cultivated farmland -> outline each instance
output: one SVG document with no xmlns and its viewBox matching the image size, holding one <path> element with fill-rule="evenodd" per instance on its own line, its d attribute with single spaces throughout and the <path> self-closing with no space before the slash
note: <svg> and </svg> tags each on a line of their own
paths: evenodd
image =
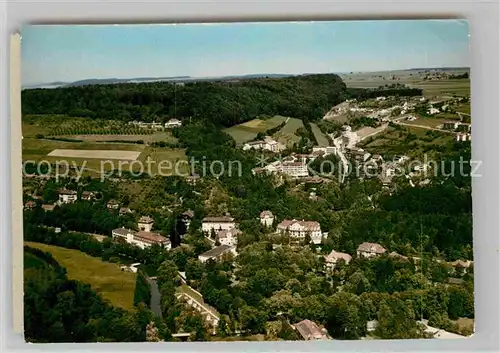
<svg viewBox="0 0 500 353">
<path fill-rule="evenodd" d="M 367 88 L 375 88 L 382 86 L 394 84 L 405 84 L 413 88 L 422 88 L 425 96 L 436 96 L 449 95 L 470 96 L 470 79 L 452 79 L 430 80 L 423 80 L 424 74 L 414 70 L 403 70 L 401 71 L 371 72 L 346 74 L 340 75 L 348 87 Z M 464 70 L 460 70 L 455 73 L 462 73 Z"/>
<path fill-rule="evenodd" d="M 22 156 L 24 161 L 32 161 L 39 162 L 44 160 L 53 163 L 61 160 L 65 160 L 71 165 L 76 165 L 78 168 L 85 167 L 86 171 L 85 175 L 89 174 L 95 176 L 101 171 L 101 161 L 120 161 L 124 162 L 122 171 L 132 171 L 136 172 L 141 170 L 141 165 L 137 163 L 129 165 L 137 160 L 143 162 L 149 157 L 155 162 L 151 164 L 151 172 L 155 174 L 158 172 L 158 165 L 160 161 L 168 161 L 163 163 L 163 173 L 175 173 L 175 162 L 182 160 L 187 160 L 184 149 L 163 147 L 153 147 L 142 144 L 120 143 L 84 142 L 72 142 L 44 139 L 24 138 L 22 142 Z M 108 171 L 118 166 L 118 163 L 104 163 L 102 166 L 103 171 Z M 186 163 L 180 163 L 178 170 L 181 173 L 187 173 L 189 169 Z M 145 169 L 143 171 L 148 173 L 147 164 L 143 163 Z M 169 172 L 168 166 L 172 166 Z"/>
<path fill-rule="evenodd" d="M 283 128 L 273 135 L 274 138 L 281 143 L 287 146 L 290 146 L 299 141 L 300 137 L 295 134 L 295 133 L 299 128 L 304 127 L 303 123 L 301 119 L 292 118 L 288 118 L 286 125 Z"/>
<path fill-rule="evenodd" d="M 55 149 L 46 156 L 53 157 L 80 158 L 99 159 L 107 160 L 105 159 L 127 160 L 132 161 L 137 159 L 142 152 L 132 151 L 106 150 L 86 150 L 64 149 Z"/>
<path fill-rule="evenodd" d="M 112 305 L 129 310 L 133 308 L 133 300 L 135 288 L 136 275 L 130 272 L 126 272 L 121 270 L 118 264 L 104 262 L 99 259 L 86 254 L 77 250 L 70 249 L 38 243 L 32 242 L 24 242 L 24 244 L 52 254 L 54 258 L 59 264 L 67 269 L 68 278 L 90 284 L 93 289 L 102 295 L 103 298 L 109 300 Z"/>
<path fill-rule="evenodd" d="M 329 146 L 329 141 L 326 136 L 320 129 L 316 124 L 311 124 L 311 128 L 318 143 L 318 146 L 323 147 Z"/>
<path fill-rule="evenodd" d="M 61 138 L 66 138 L 85 141 L 86 142 L 116 142 L 120 143 L 127 142 L 136 143 L 141 141 L 149 144 L 153 142 L 157 142 L 161 141 L 171 143 L 177 142 L 177 138 L 173 137 L 171 133 L 166 131 L 161 131 L 148 134 L 144 135 L 138 134 L 97 134 L 75 135 L 61 135 L 56 137 Z"/>
<path fill-rule="evenodd" d="M 242 144 L 255 138 L 259 132 L 264 132 L 269 129 L 274 128 L 278 126 L 286 120 L 286 118 L 281 116 L 275 116 L 268 119 L 254 119 L 250 121 L 237 125 L 231 127 L 224 130 L 227 133 L 235 140 L 237 144 Z"/>
</svg>

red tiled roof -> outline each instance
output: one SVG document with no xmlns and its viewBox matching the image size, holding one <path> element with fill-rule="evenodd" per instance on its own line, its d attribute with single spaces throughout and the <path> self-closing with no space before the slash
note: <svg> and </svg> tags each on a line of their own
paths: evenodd
<svg viewBox="0 0 500 353">
<path fill-rule="evenodd" d="M 155 243 L 162 243 L 167 242 L 168 238 L 164 237 L 158 233 L 152 232 L 138 231 L 140 232 L 138 232 L 134 234 L 134 238 L 141 241 L 152 244 Z"/>
<path fill-rule="evenodd" d="M 279 229 L 288 230 L 292 225 L 297 223 L 299 224 L 306 229 L 306 231 L 320 230 L 320 225 L 318 222 L 314 221 L 300 221 L 293 219 L 295 220 L 285 220 L 281 222 L 278 226 Z"/>
<path fill-rule="evenodd" d="M 224 216 L 220 217 L 205 217 L 203 220 L 204 223 L 225 223 L 234 222 L 234 218 L 227 216 Z"/>
<path fill-rule="evenodd" d="M 359 251 L 366 252 L 372 252 L 372 251 L 378 254 L 380 254 L 385 253 L 386 249 L 379 244 L 377 243 L 373 243 L 365 242 L 361 244 L 360 244 L 357 250 Z"/>
<path fill-rule="evenodd" d="M 348 262 L 352 259 L 351 255 L 347 254 L 348 253 L 337 252 L 334 250 L 332 250 L 332 252 L 324 258 L 328 262 L 334 262 L 340 259 L 342 259 L 346 262 Z"/>
<path fill-rule="evenodd" d="M 307 340 L 318 340 L 322 339 L 324 340 L 328 339 L 328 336 L 321 330 L 317 324 L 307 319 L 293 325 L 304 339 Z"/>
</svg>

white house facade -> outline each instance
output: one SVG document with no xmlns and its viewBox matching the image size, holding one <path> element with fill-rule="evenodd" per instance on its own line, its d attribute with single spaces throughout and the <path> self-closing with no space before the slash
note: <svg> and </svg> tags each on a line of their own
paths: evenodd
<svg viewBox="0 0 500 353">
<path fill-rule="evenodd" d="M 236 228 L 231 228 L 233 229 L 225 230 L 221 230 L 216 233 L 216 237 L 221 245 L 234 246 L 236 246 L 238 242 L 238 235 L 242 232 Z"/>
<path fill-rule="evenodd" d="M 321 228 L 319 223 L 315 221 L 300 221 L 293 219 L 295 220 L 285 220 L 280 223 L 277 228 L 278 233 L 284 234 L 288 234 L 292 238 L 296 240 L 302 240 L 309 234 L 312 243 L 316 244 L 320 244 L 322 239 L 322 235 Z"/>
<path fill-rule="evenodd" d="M 74 203 L 77 199 L 77 192 L 73 190 L 62 189 L 58 191 L 59 197 L 59 203 L 61 204 L 65 204 Z"/>
<path fill-rule="evenodd" d="M 140 231 L 148 232 L 152 232 L 151 231 L 153 227 L 154 221 L 151 217 L 147 216 L 141 216 L 138 222 L 138 227 Z"/>
<path fill-rule="evenodd" d="M 350 254 L 334 251 L 336 250 L 332 250 L 332 251 L 329 255 L 325 256 L 325 266 L 327 270 L 333 270 L 338 262 L 338 261 L 343 260 L 347 266 L 352 258 Z"/>
<path fill-rule="evenodd" d="M 205 217 L 202 222 L 202 231 L 206 233 L 211 233 L 212 229 L 216 232 L 222 230 L 230 230 L 236 228 L 236 224 L 233 217 L 228 216 L 224 216 L 220 217 Z"/>
<path fill-rule="evenodd" d="M 141 231 L 137 232 L 133 230 L 128 229 L 121 227 L 123 228 L 114 229 L 112 232 L 112 238 L 120 238 L 124 239 L 128 243 L 137 246 L 142 249 L 144 249 L 154 244 L 157 244 L 163 246 L 168 249 L 172 248 L 170 240 L 164 237 L 158 233 Z"/>
<path fill-rule="evenodd" d="M 179 120 L 174 118 L 165 123 L 165 128 L 171 128 L 180 127 L 182 126 L 182 122 Z"/>
<path fill-rule="evenodd" d="M 260 223 L 266 227 L 271 227 L 273 224 L 274 220 L 274 216 L 271 211 L 262 211 L 260 214 Z"/>
</svg>

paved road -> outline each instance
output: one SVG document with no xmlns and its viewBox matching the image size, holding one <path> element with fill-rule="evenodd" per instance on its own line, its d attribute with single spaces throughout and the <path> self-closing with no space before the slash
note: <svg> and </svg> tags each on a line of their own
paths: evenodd
<svg viewBox="0 0 500 353">
<path fill-rule="evenodd" d="M 152 277 L 147 277 L 147 281 L 150 283 L 151 287 L 151 302 L 150 307 L 152 312 L 156 315 L 162 318 L 161 301 L 160 303 L 161 298 L 160 294 L 156 280 L 151 278 Z"/>
</svg>

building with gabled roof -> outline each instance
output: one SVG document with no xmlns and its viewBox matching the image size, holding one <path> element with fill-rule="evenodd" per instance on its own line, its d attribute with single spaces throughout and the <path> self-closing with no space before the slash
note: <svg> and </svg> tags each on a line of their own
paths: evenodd
<svg viewBox="0 0 500 353">
<path fill-rule="evenodd" d="M 118 201 L 113 199 L 112 199 L 107 202 L 107 208 L 110 209 L 119 209 L 120 207 L 120 205 Z"/>
<path fill-rule="evenodd" d="M 152 232 L 139 231 L 139 232 L 122 227 L 112 230 L 112 238 L 120 238 L 124 239 L 128 243 L 139 247 L 142 249 L 146 248 L 154 244 L 157 244 L 165 247 L 170 250 L 171 246 L 171 243 L 169 239 L 165 237 L 158 233 Z"/>
<path fill-rule="evenodd" d="M 347 266 L 351 260 L 352 256 L 346 253 L 338 252 L 334 250 L 332 250 L 329 255 L 325 256 L 325 266 L 328 270 L 332 270 L 334 268 L 338 261 L 343 260 Z"/>
<path fill-rule="evenodd" d="M 232 217 L 228 213 L 226 216 L 214 217 L 205 217 L 202 221 L 202 231 L 206 233 L 211 233 L 212 230 L 216 232 L 222 230 L 228 230 L 236 228 L 236 223 Z"/>
<path fill-rule="evenodd" d="M 181 127 L 182 125 L 182 123 L 179 119 L 173 118 L 171 119 L 165 123 L 165 128 L 170 128 Z"/>
<path fill-rule="evenodd" d="M 292 325 L 292 326 L 300 335 L 304 340 L 329 340 L 330 338 L 327 333 L 326 329 L 320 327 L 314 322 L 310 320 L 306 319 L 297 323 Z"/>
<path fill-rule="evenodd" d="M 225 230 L 220 230 L 216 232 L 216 240 L 218 240 L 221 245 L 236 246 L 238 241 L 238 236 L 242 233 L 239 229 L 235 228 L 231 228 L 233 229 Z"/>
<path fill-rule="evenodd" d="M 141 216 L 138 222 L 138 228 L 140 231 L 151 232 L 152 229 L 154 224 L 154 219 L 148 216 Z"/>
<path fill-rule="evenodd" d="M 384 254 L 387 250 L 379 244 L 378 243 L 362 242 L 364 243 L 360 244 L 357 250 L 357 256 L 360 257 L 371 257 Z"/>
<path fill-rule="evenodd" d="M 236 248 L 233 246 L 226 245 L 223 245 L 216 247 L 198 256 L 198 259 L 203 263 L 211 259 L 216 260 L 220 258 L 225 254 L 229 254 L 229 253 L 235 256 L 237 256 Z"/>
<path fill-rule="evenodd" d="M 296 240 L 303 240 L 309 233 L 311 240 L 311 242 L 315 244 L 320 244 L 322 239 L 322 235 L 321 228 L 319 223 L 315 221 L 311 221 L 288 220 L 284 219 L 277 227 L 277 232 L 283 234 L 288 234 L 292 238 Z"/>
<path fill-rule="evenodd" d="M 73 190 L 64 189 L 64 188 L 58 190 L 59 198 L 59 204 L 65 204 L 74 203 L 76 200 L 77 202 L 77 192 Z"/>
</svg>

